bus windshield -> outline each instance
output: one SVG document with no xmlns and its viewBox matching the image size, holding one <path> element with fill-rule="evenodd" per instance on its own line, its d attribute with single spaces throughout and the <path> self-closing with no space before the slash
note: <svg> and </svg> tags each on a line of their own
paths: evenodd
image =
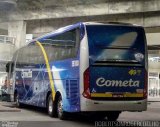
<svg viewBox="0 0 160 127">
<path fill-rule="evenodd" d="M 111 25 L 87 25 L 86 27 L 88 39 L 89 50 L 89 54 L 90 62 L 93 63 L 98 61 L 102 61 L 104 62 L 109 61 L 124 62 L 128 61 L 133 62 L 138 62 L 142 64 L 144 63 L 145 47 L 145 40 L 144 29 L 140 27 L 129 26 Z"/>
</svg>

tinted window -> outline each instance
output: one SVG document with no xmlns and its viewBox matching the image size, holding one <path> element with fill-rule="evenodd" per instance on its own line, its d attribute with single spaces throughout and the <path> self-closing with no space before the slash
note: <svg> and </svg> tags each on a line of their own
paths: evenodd
<svg viewBox="0 0 160 127">
<path fill-rule="evenodd" d="M 43 46 L 44 46 L 45 50 L 47 53 L 49 60 L 49 61 L 58 60 L 62 60 L 64 59 L 75 58 L 77 54 L 78 45 L 77 47 L 79 41 L 78 30 L 71 30 L 73 31 L 69 31 L 61 34 L 60 35 L 52 36 L 45 38 L 40 41 Z"/>
<path fill-rule="evenodd" d="M 41 50 L 39 46 L 37 45 L 30 45 L 25 47 L 24 47 L 19 50 L 18 55 L 17 62 L 17 66 L 21 67 L 24 66 L 28 66 L 32 65 L 45 63 L 45 61 Z"/>
<path fill-rule="evenodd" d="M 143 28 L 139 27 L 125 26 L 121 26 L 103 25 L 89 25 L 87 26 L 86 26 L 88 38 L 89 46 L 90 61 L 92 62 L 97 61 L 119 60 L 119 61 L 124 60 L 130 60 L 135 61 L 137 60 L 135 56 L 136 54 L 140 54 L 144 55 L 145 53 L 145 45 L 144 32 Z M 144 61 L 145 60 L 141 61 L 144 62 Z"/>
</svg>

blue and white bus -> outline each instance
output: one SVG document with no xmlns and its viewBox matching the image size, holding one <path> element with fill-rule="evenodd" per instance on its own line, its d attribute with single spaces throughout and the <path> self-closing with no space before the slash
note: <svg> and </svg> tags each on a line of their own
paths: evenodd
<svg viewBox="0 0 160 127">
<path fill-rule="evenodd" d="M 120 23 L 107 23 L 85 22 L 81 22 L 76 24 L 61 28 L 55 31 L 31 41 L 28 45 L 21 48 L 16 52 L 13 58 L 14 64 L 13 70 L 14 90 L 14 98 L 17 105 L 25 104 L 43 107 L 47 107 L 49 116 L 57 116 L 61 119 L 65 119 L 67 114 L 67 113 L 84 112 L 90 112 L 99 117 L 106 117 L 110 120 L 117 120 L 121 111 L 145 111 L 147 108 L 147 77 L 148 73 L 147 66 L 147 49 L 145 33 L 143 27 L 136 25 Z"/>
</svg>

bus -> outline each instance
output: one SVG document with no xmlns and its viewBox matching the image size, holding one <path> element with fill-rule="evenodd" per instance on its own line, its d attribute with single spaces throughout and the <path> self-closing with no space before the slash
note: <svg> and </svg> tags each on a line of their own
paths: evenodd
<svg viewBox="0 0 160 127">
<path fill-rule="evenodd" d="M 40 37 L 32 40 L 25 46 L 16 51 L 13 57 L 12 76 L 14 87 L 13 85 L 14 95 L 14 100 L 17 106 L 24 104 L 42 107 L 46 108 L 50 116 L 58 117 L 61 119 L 65 119 L 69 113 L 90 113 L 99 118 L 106 118 L 109 120 L 117 120 L 121 112 L 126 111 L 139 112 L 147 110 L 147 85 L 148 81 L 147 52 L 147 47 L 144 27 L 132 24 L 108 22 L 109 23 L 97 22 L 82 22 L 64 27 Z"/>
</svg>

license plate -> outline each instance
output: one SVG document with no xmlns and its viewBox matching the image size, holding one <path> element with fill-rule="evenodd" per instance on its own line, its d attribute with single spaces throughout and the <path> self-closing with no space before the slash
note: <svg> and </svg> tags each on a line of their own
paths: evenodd
<svg viewBox="0 0 160 127">
<path fill-rule="evenodd" d="M 122 94 L 112 94 L 112 97 L 124 97 L 124 95 Z"/>
</svg>

